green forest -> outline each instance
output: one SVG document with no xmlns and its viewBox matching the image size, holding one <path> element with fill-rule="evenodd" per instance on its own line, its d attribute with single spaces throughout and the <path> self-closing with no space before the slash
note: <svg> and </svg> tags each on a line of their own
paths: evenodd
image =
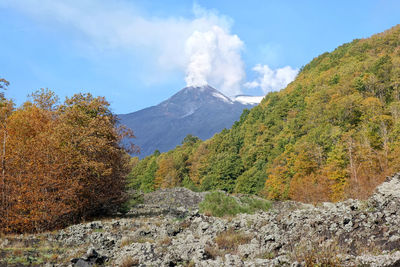
<svg viewBox="0 0 400 267">
<path fill-rule="evenodd" d="M 325 53 L 315 58 L 301 69 L 296 79 L 284 89 L 278 92 L 269 93 L 257 107 L 244 111 L 239 121 L 235 122 L 231 129 L 226 129 L 204 142 L 189 134 L 174 150 L 164 153 L 157 152 L 142 160 L 132 159 L 133 169 L 129 175 L 129 188 L 147 192 L 161 188 L 183 186 L 195 190 L 223 190 L 230 193 L 240 193 L 255 194 L 274 200 L 284 200 L 289 199 L 307 202 L 337 201 L 349 198 L 365 198 L 388 175 L 400 169 L 400 25 L 366 39 L 357 39 L 343 45 L 329 53 Z"/>
</svg>

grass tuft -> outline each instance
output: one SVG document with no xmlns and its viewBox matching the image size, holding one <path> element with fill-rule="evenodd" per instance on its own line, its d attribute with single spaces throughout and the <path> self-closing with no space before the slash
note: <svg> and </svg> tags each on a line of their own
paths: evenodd
<svg viewBox="0 0 400 267">
<path fill-rule="evenodd" d="M 219 249 L 230 252 L 236 252 L 236 251 L 239 246 L 240 245 L 249 243 L 252 237 L 241 232 L 236 231 L 232 229 L 223 232 L 217 235 L 215 239 L 215 243 L 216 243 Z"/>
<path fill-rule="evenodd" d="M 342 254 L 339 246 L 337 242 L 326 243 L 321 240 L 315 240 L 311 241 L 307 241 L 299 242 L 296 246 L 293 252 L 292 259 L 298 262 L 304 263 L 306 267 L 310 266 L 331 266 L 329 267 L 341 266 L 340 261 L 338 255 Z"/>
<path fill-rule="evenodd" d="M 240 213 L 247 213 L 251 214 L 257 211 L 266 211 L 270 209 L 271 205 L 269 201 L 253 197 L 244 196 L 246 197 L 237 198 L 230 196 L 223 192 L 219 191 L 215 191 L 206 195 L 205 200 L 199 204 L 200 212 L 204 214 L 217 217 L 230 216 L 234 216 Z"/>
<path fill-rule="evenodd" d="M 216 236 L 214 241 L 216 245 L 213 246 L 209 245 L 205 247 L 205 253 L 208 258 L 215 259 L 218 257 L 222 257 L 227 254 L 237 254 L 239 246 L 245 244 L 249 243 L 253 237 L 251 235 L 245 234 L 239 231 L 235 231 L 234 229 L 229 229 L 220 233 Z"/>
<path fill-rule="evenodd" d="M 133 258 L 129 256 L 125 258 L 124 258 L 120 265 L 120 267 L 127 267 L 138 266 L 139 264 L 139 260 L 137 258 Z"/>
</svg>

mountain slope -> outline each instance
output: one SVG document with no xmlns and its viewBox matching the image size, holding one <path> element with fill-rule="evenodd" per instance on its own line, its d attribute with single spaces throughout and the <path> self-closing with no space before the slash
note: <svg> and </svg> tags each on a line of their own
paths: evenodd
<svg viewBox="0 0 400 267">
<path fill-rule="evenodd" d="M 366 39 L 356 40 L 341 46 L 330 53 L 324 53 L 303 67 L 297 78 L 282 91 L 268 94 L 258 106 L 243 114 L 240 121 L 229 130 L 223 131 L 207 141 L 193 145 L 186 144 L 168 153 L 147 159 L 136 166 L 131 175 L 132 186 L 139 186 L 144 182 L 156 187 L 164 187 L 182 184 L 195 187 L 202 190 L 221 189 L 231 192 L 258 193 L 273 199 L 292 199 L 310 202 L 328 200 L 334 201 L 350 197 L 364 198 L 390 173 L 400 169 L 400 25 L 389 30 Z M 149 170 L 148 162 L 153 162 L 153 170 L 144 177 L 139 174 L 138 170 Z M 165 183 L 166 177 L 172 182 Z"/>
<path fill-rule="evenodd" d="M 186 135 L 191 134 L 203 139 L 207 139 L 223 129 L 228 128 L 237 120 L 244 109 L 253 107 L 255 103 L 247 104 L 243 104 L 232 100 L 210 86 L 202 87 L 186 87 L 167 100 L 156 106 L 151 107 L 129 114 L 119 115 L 121 124 L 125 125 L 134 130 L 136 138 L 134 143 L 141 148 L 140 158 L 151 154 L 156 150 L 164 152 L 174 148 L 181 143 Z"/>
</svg>

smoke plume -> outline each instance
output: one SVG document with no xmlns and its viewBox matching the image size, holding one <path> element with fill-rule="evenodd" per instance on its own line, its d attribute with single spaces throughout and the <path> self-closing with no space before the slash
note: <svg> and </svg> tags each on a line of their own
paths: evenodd
<svg viewBox="0 0 400 267">
<path fill-rule="evenodd" d="M 215 25 L 206 31 L 196 31 L 186 40 L 185 53 L 187 58 L 186 75 L 185 79 L 188 86 L 201 86 L 209 84 L 217 88 L 224 93 L 231 96 L 241 93 L 240 86 L 245 74 L 243 64 L 241 57 L 241 51 L 243 47 L 243 43 L 238 36 L 229 34 L 228 30 Z"/>
</svg>

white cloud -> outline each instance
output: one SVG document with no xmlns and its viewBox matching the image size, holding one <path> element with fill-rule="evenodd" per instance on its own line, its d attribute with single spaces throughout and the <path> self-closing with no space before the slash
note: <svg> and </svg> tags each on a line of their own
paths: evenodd
<svg viewBox="0 0 400 267">
<path fill-rule="evenodd" d="M 186 79 L 187 86 L 200 86 L 210 84 L 215 86 L 224 93 L 231 96 L 241 93 L 240 86 L 245 74 L 243 64 L 240 53 L 243 46 L 243 43 L 237 35 L 231 35 L 225 30 L 217 26 L 213 26 L 209 31 L 203 32 L 196 31 L 186 40 L 186 53 L 188 60 L 188 64 L 186 70 Z"/>
<path fill-rule="evenodd" d="M 262 89 L 264 93 L 266 93 L 279 90 L 286 87 L 288 84 L 294 80 L 298 73 L 298 69 L 293 69 L 292 67 L 288 66 L 282 68 L 274 69 L 276 70 L 271 69 L 268 65 L 257 64 L 253 69 L 259 76 L 253 81 L 245 83 L 245 87 L 250 88 L 256 88 L 258 87 Z"/>
<path fill-rule="evenodd" d="M 186 73 L 186 81 L 191 85 L 209 83 L 228 95 L 240 94 L 240 85 L 244 77 L 243 63 L 240 55 L 243 44 L 239 37 L 230 33 L 231 19 L 213 10 L 206 10 L 197 5 L 193 6 L 193 18 L 177 17 L 151 17 L 144 14 L 128 1 L 84 0 L 66 0 L 62 1 L 46 0 L 0 0 L 0 7 L 16 9 L 58 31 L 63 31 L 67 34 L 72 34 L 78 42 L 100 53 L 106 50 L 119 51 L 127 55 L 132 54 L 143 54 L 149 59 L 153 59 L 154 68 L 163 71 L 174 71 L 179 70 Z"/>
</svg>

